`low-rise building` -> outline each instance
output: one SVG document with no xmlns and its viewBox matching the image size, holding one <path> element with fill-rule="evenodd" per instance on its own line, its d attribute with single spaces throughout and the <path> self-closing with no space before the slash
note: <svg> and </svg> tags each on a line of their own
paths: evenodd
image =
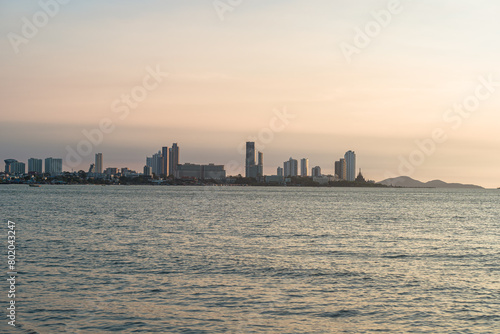
<svg viewBox="0 0 500 334">
<path fill-rule="evenodd" d="M 195 164 L 188 163 L 184 164 L 179 164 L 175 173 L 175 177 L 179 179 L 187 178 L 196 179 L 207 180 L 211 179 L 218 180 L 224 180 L 226 177 L 226 172 L 223 165 L 207 164 L 209 165 L 201 165 Z"/>
<path fill-rule="evenodd" d="M 313 181 L 318 183 L 321 185 L 327 185 L 329 182 L 334 181 L 335 181 L 335 177 L 331 175 L 322 175 L 324 176 L 319 176 L 313 177 Z"/>
<path fill-rule="evenodd" d="M 272 175 L 270 176 L 265 176 L 265 182 L 268 184 L 280 184 L 280 185 L 284 183 L 284 177 L 281 175 Z"/>
</svg>

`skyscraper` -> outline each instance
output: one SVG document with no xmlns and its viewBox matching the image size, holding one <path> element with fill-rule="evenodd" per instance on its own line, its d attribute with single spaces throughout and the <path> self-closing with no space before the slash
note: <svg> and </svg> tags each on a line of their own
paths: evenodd
<svg viewBox="0 0 500 334">
<path fill-rule="evenodd" d="M 58 175 L 62 173 L 62 159 L 57 159 L 50 157 L 45 159 L 45 173 L 52 175 Z"/>
<path fill-rule="evenodd" d="M 345 159 L 340 159 L 340 160 L 335 162 L 335 173 L 340 180 L 345 180 L 347 179 L 346 168 L 346 163 Z"/>
<path fill-rule="evenodd" d="M 309 164 L 309 159 L 304 159 L 306 158 L 302 159 L 301 160 L 301 175 L 302 177 L 306 177 L 308 176 Z"/>
<path fill-rule="evenodd" d="M 12 162 L 9 167 L 10 171 L 10 174 L 19 175 L 25 174 L 25 172 L 26 168 L 25 163 L 16 161 L 14 162 Z"/>
<path fill-rule="evenodd" d="M 5 165 L 5 173 L 11 173 L 11 165 L 16 162 L 18 162 L 17 160 L 13 159 L 6 159 L 5 161 L 4 159 Z"/>
<path fill-rule="evenodd" d="M 318 177 L 322 176 L 321 167 L 317 166 L 312 169 L 312 177 Z"/>
<path fill-rule="evenodd" d="M 28 161 L 28 171 L 29 173 L 33 173 L 42 174 L 43 172 L 42 167 L 43 163 L 41 159 L 37 159 L 31 158 Z"/>
<path fill-rule="evenodd" d="M 355 152 L 350 150 L 351 151 L 346 152 L 344 157 L 346 162 L 346 179 L 349 181 L 354 181 L 356 177 L 356 156 Z"/>
<path fill-rule="evenodd" d="M 160 150 L 158 153 L 157 153 L 152 156 L 152 173 L 156 176 L 158 176 L 162 174 L 164 169 L 163 162 L 163 157 Z"/>
<path fill-rule="evenodd" d="M 291 157 L 288 161 L 284 162 L 284 175 L 285 177 L 289 177 L 298 176 L 298 161 L 292 158 Z"/>
<path fill-rule="evenodd" d="M 258 176 L 262 176 L 264 175 L 263 168 L 264 161 L 264 157 L 262 152 L 258 152 Z"/>
<path fill-rule="evenodd" d="M 245 173 L 245 177 L 250 178 L 248 177 L 253 177 L 252 174 L 252 170 L 256 164 L 255 161 L 255 143 L 253 142 L 247 142 L 246 145 L 246 152 Z"/>
<path fill-rule="evenodd" d="M 177 144 L 178 143 L 173 143 L 172 148 L 169 149 L 169 174 L 174 176 L 176 175 L 175 173 L 179 164 L 179 148 Z"/>
<path fill-rule="evenodd" d="M 284 169 L 282 167 L 278 167 L 277 170 L 277 176 L 279 177 L 283 177 L 284 175 Z"/>
<path fill-rule="evenodd" d="M 101 153 L 97 153 L 95 156 L 95 167 L 96 173 L 101 174 L 103 173 L 103 154 Z"/>
<path fill-rule="evenodd" d="M 169 148 L 167 147 L 162 147 L 163 166 L 163 169 L 162 174 L 166 176 L 164 177 L 168 177 L 170 175 L 169 156 Z"/>
<path fill-rule="evenodd" d="M 52 172 L 52 158 L 45 158 L 44 163 L 44 173 L 47 174 L 51 174 Z"/>
</svg>

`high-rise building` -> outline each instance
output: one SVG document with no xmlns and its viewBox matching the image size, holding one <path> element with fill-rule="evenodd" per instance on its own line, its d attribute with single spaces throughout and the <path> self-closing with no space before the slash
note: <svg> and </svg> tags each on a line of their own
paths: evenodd
<svg viewBox="0 0 500 334">
<path fill-rule="evenodd" d="M 263 175 L 263 163 L 264 157 L 262 152 L 258 152 L 258 160 L 256 163 L 256 159 L 255 142 L 247 142 L 246 145 L 245 173 L 245 177 L 250 178 L 256 178 Z"/>
<path fill-rule="evenodd" d="M 151 166 L 146 166 L 148 165 L 144 166 L 144 176 L 151 176 L 152 174 L 152 170 Z"/>
<path fill-rule="evenodd" d="M 103 173 L 103 154 L 101 153 L 97 153 L 95 156 L 95 167 L 96 173 L 101 174 Z"/>
<path fill-rule="evenodd" d="M 58 175 L 62 173 L 62 159 L 58 159 L 50 157 L 45 159 L 45 173 L 52 175 Z"/>
<path fill-rule="evenodd" d="M 285 177 L 289 177 L 298 176 L 298 161 L 292 158 L 291 157 L 288 161 L 284 162 L 284 175 Z"/>
<path fill-rule="evenodd" d="M 168 147 L 162 147 L 163 166 L 163 169 L 161 174 L 165 175 L 165 177 L 168 177 L 170 175 L 169 162 L 169 156 L 170 156 Z"/>
<path fill-rule="evenodd" d="M 312 169 L 312 177 L 318 177 L 322 176 L 322 174 L 321 167 L 317 166 Z"/>
<path fill-rule="evenodd" d="M 284 169 L 282 167 L 278 167 L 277 170 L 277 176 L 279 177 L 283 177 L 284 175 Z"/>
<path fill-rule="evenodd" d="M 157 153 L 152 156 L 152 173 L 157 176 L 161 175 L 163 172 L 163 157 L 160 150 L 158 153 Z"/>
<path fill-rule="evenodd" d="M 335 173 L 340 180 L 346 180 L 347 178 L 346 163 L 345 159 L 340 159 L 340 160 L 335 162 Z"/>
<path fill-rule="evenodd" d="M 16 161 L 11 163 L 9 168 L 10 170 L 10 174 L 19 175 L 25 174 L 26 170 L 26 168 L 25 163 Z"/>
<path fill-rule="evenodd" d="M 40 159 L 30 158 L 28 161 L 28 173 L 32 173 L 41 174 L 43 173 L 43 168 L 42 170 L 43 164 L 42 159 Z"/>
<path fill-rule="evenodd" d="M 301 175 L 302 177 L 306 177 L 308 176 L 309 164 L 309 159 L 303 158 L 305 159 L 301 159 Z"/>
<path fill-rule="evenodd" d="M 264 174 L 264 170 L 263 172 L 264 166 L 263 168 L 264 162 L 264 156 L 262 152 L 258 152 L 258 176 L 263 176 Z"/>
<path fill-rule="evenodd" d="M 95 164 L 91 164 L 89 168 L 88 174 L 89 173 L 95 173 Z"/>
<path fill-rule="evenodd" d="M 62 174 L 62 166 L 63 160 L 61 159 L 53 159 L 53 164 L 52 166 L 53 174 L 57 175 Z"/>
<path fill-rule="evenodd" d="M 6 159 L 5 161 L 4 159 L 5 165 L 5 173 L 11 173 L 11 167 L 10 167 L 12 163 L 18 162 L 17 160 L 13 159 Z"/>
<path fill-rule="evenodd" d="M 169 174 L 176 176 L 175 172 L 177 169 L 178 164 L 179 166 L 179 148 L 177 144 L 178 143 L 173 143 L 172 147 L 169 150 L 169 159 L 168 157 L 169 163 Z"/>
<path fill-rule="evenodd" d="M 346 179 L 349 181 L 354 181 L 356 177 L 356 156 L 355 152 L 350 150 L 351 151 L 346 152 L 344 157 L 346 162 Z"/>
<path fill-rule="evenodd" d="M 256 165 L 255 156 L 255 142 L 247 142 L 246 145 L 246 152 L 245 173 L 245 177 L 249 178 L 250 177 L 254 177 L 253 172 L 254 166 Z"/>
</svg>

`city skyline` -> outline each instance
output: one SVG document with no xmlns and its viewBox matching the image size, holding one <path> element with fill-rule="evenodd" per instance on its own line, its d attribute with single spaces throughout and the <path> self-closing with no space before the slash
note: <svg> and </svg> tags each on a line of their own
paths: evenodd
<svg viewBox="0 0 500 334">
<path fill-rule="evenodd" d="M 327 171 L 326 175 L 336 176 L 341 180 L 354 181 L 354 178 L 347 178 L 347 174 L 337 173 L 337 161 L 332 165 L 331 173 L 329 168 L 322 169 L 320 166 L 310 167 L 309 163 L 309 159 L 305 158 L 298 160 L 291 158 L 283 163 L 283 167 L 278 166 L 275 174 L 264 172 L 264 153 L 256 150 L 255 142 L 246 142 L 245 171 L 244 177 L 257 178 L 264 176 L 277 176 L 290 177 L 294 176 L 311 177 L 318 177 L 324 175 L 320 172 L 323 170 Z M 212 162 L 201 164 L 194 164 L 190 162 L 181 163 L 179 159 L 180 148 L 177 143 L 173 143 L 171 148 L 164 146 L 150 157 L 146 155 L 146 164 L 141 168 L 137 168 L 139 174 L 161 176 L 165 177 L 170 176 L 177 178 L 183 178 L 183 172 L 190 176 L 195 175 L 192 173 L 203 173 L 203 166 L 209 166 L 208 169 L 213 169 L 212 165 L 223 170 L 227 164 L 216 165 Z M 26 172 L 24 163 L 15 159 L 5 159 L 5 173 L 20 174 L 27 174 L 31 173 L 40 174 L 46 173 L 55 175 L 71 171 L 64 169 L 63 159 L 45 158 L 45 168 L 42 169 L 42 159 L 30 158 L 28 161 L 28 172 Z M 109 174 L 112 169 L 114 175 L 120 170 L 134 171 L 127 166 L 106 166 L 104 163 L 104 156 L 101 151 L 100 153 L 95 153 L 95 158 L 94 163 L 89 164 L 88 173 L 100 175 L 103 174 Z M 350 154 L 354 154 L 351 160 L 354 163 L 350 169 L 355 170 L 356 156 L 353 151 L 350 150 L 345 153 L 345 158 Z M 242 175 L 241 173 L 229 174 L 224 170 L 224 177 L 217 174 L 217 178 L 224 178 L 225 177 Z M 189 169 L 193 166 L 202 166 L 200 170 L 195 171 Z M 226 163 L 232 168 L 235 160 Z M 267 170 L 272 170 L 274 167 L 267 167 Z M 78 170 L 86 172 L 86 168 Z M 182 169 L 180 173 L 176 173 L 178 169 Z M 236 162 L 236 171 L 238 168 Z"/>
<path fill-rule="evenodd" d="M 313 4 L 305 1 L 243 3 L 226 12 L 223 19 L 211 3 L 146 0 L 140 4 L 131 2 L 105 3 L 93 1 L 66 3 L 33 37 L 23 37 L 23 18 L 29 21 L 43 10 L 37 2 L 5 2 L 0 5 L 1 33 L 5 38 L 0 40 L 2 121 L 0 125 L 0 157 L 27 161 L 30 157 L 57 156 L 66 160 L 67 146 L 76 151 L 79 143 L 90 138 L 96 143 L 73 169 L 87 169 L 96 152 L 102 152 L 110 165 L 127 166 L 141 171 L 144 152 L 156 152 L 155 144 L 171 137 L 192 149 L 183 156 L 187 161 L 231 161 L 241 148 L 235 144 L 254 140 L 262 144 L 267 166 L 277 166 L 287 159 L 279 153 L 306 158 L 324 168 L 348 146 L 359 153 L 364 172 L 377 180 L 404 174 L 423 180 L 435 179 L 497 187 L 500 139 L 496 134 L 500 116 L 496 111 L 500 106 L 497 35 L 499 24 L 495 16 L 500 4 L 484 1 L 472 3 L 465 0 L 442 3 L 426 0 L 417 2 L 401 1 L 393 8 L 390 1 L 360 1 L 353 3 L 319 0 Z M 274 123 L 275 111 L 294 116 Z M 13 34 L 26 38 L 17 47 L 8 36 Z M 379 32 L 366 34 L 366 27 L 379 27 Z M 472 158 L 478 154 L 488 157 L 487 163 Z M 275 174 L 275 168 L 266 167 L 265 174 Z M 269 134 L 272 126 L 280 130 Z"/>
</svg>

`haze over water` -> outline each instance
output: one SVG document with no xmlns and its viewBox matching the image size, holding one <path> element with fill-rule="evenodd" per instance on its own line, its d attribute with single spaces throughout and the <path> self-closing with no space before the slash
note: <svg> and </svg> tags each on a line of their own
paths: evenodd
<svg viewBox="0 0 500 334">
<path fill-rule="evenodd" d="M 440 333 L 499 333 L 500 325 L 498 292 L 500 288 L 500 223 L 499 191 L 488 190 L 304 188 L 65 186 L 44 186 L 37 189 L 13 185 L 0 187 L 0 211 L 16 222 L 19 276 L 17 299 L 20 333 L 133 333 Z M 0 330 L 12 333 L 5 320 L 0 323 Z"/>
</svg>

